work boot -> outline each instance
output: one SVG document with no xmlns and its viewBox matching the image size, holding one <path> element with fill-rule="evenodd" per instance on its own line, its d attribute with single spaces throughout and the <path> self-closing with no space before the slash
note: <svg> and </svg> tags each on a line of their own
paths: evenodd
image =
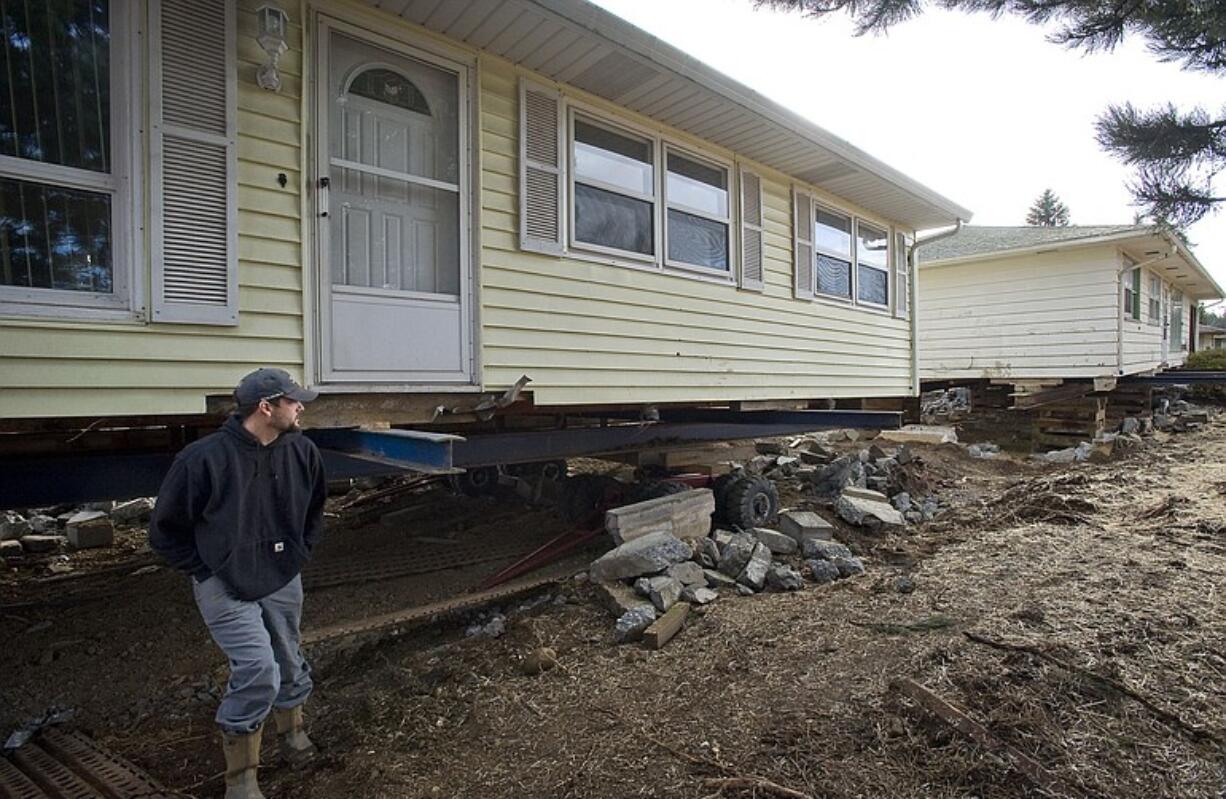
<svg viewBox="0 0 1226 799">
<path fill-rule="evenodd" d="M 262 728 L 257 728 L 254 732 L 247 734 L 234 734 L 223 731 L 223 749 L 226 763 L 225 780 L 226 788 L 225 799 L 265 799 L 258 785 L 258 772 Z"/>
<path fill-rule="evenodd" d="M 292 768 L 300 768 L 313 759 L 317 753 L 317 749 L 305 731 L 303 709 L 302 704 L 288 709 L 274 709 L 273 714 L 278 735 L 281 754 Z"/>
</svg>

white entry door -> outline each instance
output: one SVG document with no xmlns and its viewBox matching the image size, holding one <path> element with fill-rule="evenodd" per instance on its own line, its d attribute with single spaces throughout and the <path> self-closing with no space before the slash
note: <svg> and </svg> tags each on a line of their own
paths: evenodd
<svg viewBox="0 0 1226 799">
<path fill-rule="evenodd" d="M 320 75 L 327 78 L 320 95 L 320 352 L 324 382 L 442 385 L 472 383 L 471 281 L 466 230 L 467 172 L 463 132 L 466 128 L 466 69 L 459 65 L 363 37 L 355 31 L 324 20 L 320 26 Z"/>
</svg>

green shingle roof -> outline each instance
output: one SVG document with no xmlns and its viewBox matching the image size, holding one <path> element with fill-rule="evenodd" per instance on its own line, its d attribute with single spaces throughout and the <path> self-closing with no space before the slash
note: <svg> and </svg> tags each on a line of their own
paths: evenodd
<svg viewBox="0 0 1226 799">
<path fill-rule="evenodd" d="M 1038 247 L 1048 244 L 1064 244 L 1083 240 L 1130 233 L 1143 234 L 1155 230 L 1153 225 L 1066 226 L 1062 227 L 1014 226 L 1001 227 L 968 225 L 963 227 L 957 234 L 921 247 L 918 252 L 921 263 L 926 263 L 1006 251 Z"/>
</svg>

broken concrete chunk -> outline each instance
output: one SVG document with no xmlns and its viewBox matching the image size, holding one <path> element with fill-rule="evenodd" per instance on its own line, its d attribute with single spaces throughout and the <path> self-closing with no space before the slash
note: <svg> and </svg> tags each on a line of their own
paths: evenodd
<svg viewBox="0 0 1226 799">
<path fill-rule="evenodd" d="M 767 573 L 767 585 L 772 589 L 778 591 L 793 591 L 801 589 L 804 585 L 802 575 L 792 567 L 777 563 L 770 566 Z"/>
<path fill-rule="evenodd" d="M 816 493 L 820 495 L 833 495 L 838 493 L 848 486 L 858 486 L 863 487 L 866 483 L 866 473 L 864 465 L 858 456 L 841 456 L 827 465 L 818 469 L 811 479 Z"/>
<path fill-rule="evenodd" d="M 43 514 L 35 514 L 27 520 L 29 524 L 31 532 L 39 534 L 55 533 L 59 528 L 59 523 L 54 517 Z M 4 537 L 0 534 L 0 538 Z"/>
<path fill-rule="evenodd" d="M 137 498 L 117 505 L 110 515 L 113 521 L 118 524 L 127 525 L 142 524 L 150 519 L 155 504 L 153 498 Z"/>
<path fill-rule="evenodd" d="M 845 494 L 836 501 L 835 509 L 839 517 L 852 524 L 874 530 L 891 527 L 900 528 L 905 526 L 905 520 L 901 513 L 886 502 L 870 500 Z"/>
<path fill-rule="evenodd" d="M 710 588 L 697 586 L 687 586 L 683 591 L 681 597 L 682 601 L 698 605 L 706 605 L 718 599 L 718 593 Z"/>
<path fill-rule="evenodd" d="M 703 488 L 684 491 L 609 510 L 605 517 L 605 527 L 618 545 L 657 531 L 665 531 L 681 539 L 701 538 L 707 536 L 711 529 L 711 517 L 715 510 L 714 495 L 710 489 Z"/>
<path fill-rule="evenodd" d="M 753 596 L 756 592 L 752 587 L 739 583 L 735 586 L 738 594 L 742 596 Z"/>
<path fill-rule="evenodd" d="M 705 568 L 715 568 L 719 562 L 720 554 L 719 546 L 713 538 L 707 537 L 700 540 L 700 550 L 697 556 L 699 562 Z"/>
<path fill-rule="evenodd" d="M 726 575 L 716 570 L 710 569 L 704 569 L 704 574 L 707 580 L 707 586 L 711 588 L 728 588 L 736 586 L 736 579 Z"/>
<path fill-rule="evenodd" d="M 104 512 L 86 510 L 71 517 L 66 525 L 66 537 L 74 549 L 82 549 L 108 547 L 114 543 L 114 528 L 110 517 Z"/>
<path fill-rule="evenodd" d="M 18 557 L 24 554 L 24 550 L 20 540 L 6 540 L 0 542 L 0 558 Z"/>
<path fill-rule="evenodd" d="M 831 561 L 814 559 L 806 562 L 806 566 L 813 581 L 818 584 L 826 584 L 831 583 L 840 578 L 840 572 L 837 566 Z"/>
<path fill-rule="evenodd" d="M 27 520 L 19 514 L 13 511 L 0 511 L 0 540 L 16 540 L 35 532 Z"/>
<path fill-rule="evenodd" d="M 865 568 L 861 560 L 855 557 L 839 557 L 831 560 L 830 563 L 835 566 L 840 576 L 844 578 L 865 573 Z"/>
<path fill-rule="evenodd" d="M 720 529 L 716 529 L 710 536 L 717 546 L 720 551 L 730 542 L 735 534 L 731 531 Z"/>
<path fill-rule="evenodd" d="M 754 528 L 749 531 L 759 542 L 763 544 L 774 554 L 792 554 L 798 551 L 800 545 L 794 538 L 774 530 L 765 528 Z"/>
<path fill-rule="evenodd" d="M 31 534 L 23 536 L 20 540 L 20 544 L 26 552 L 33 553 L 40 553 L 53 552 L 67 544 L 67 540 L 64 536 Z"/>
<path fill-rule="evenodd" d="M 628 611 L 618 618 L 614 626 L 614 640 L 619 643 L 640 640 L 644 631 L 656 620 L 656 612 L 653 606 L 645 605 Z"/>
<path fill-rule="evenodd" d="M 780 515 L 778 524 L 780 532 L 794 539 L 798 544 L 802 544 L 807 539 L 814 539 L 831 540 L 835 529 L 833 525 L 815 512 L 809 511 L 787 511 Z"/>
<path fill-rule="evenodd" d="M 957 435 L 954 428 L 945 426 L 925 425 L 907 425 L 897 430 L 886 430 L 881 432 L 878 437 L 883 440 L 892 442 L 937 445 L 945 443 L 957 443 Z M 899 458 L 900 464 L 903 459 Z"/>
<path fill-rule="evenodd" d="M 693 555 L 689 545 L 669 533 L 657 532 L 633 540 L 619 546 L 597 559 L 588 570 L 594 581 L 606 581 L 636 577 L 646 574 L 654 574 L 662 571 L 672 564 L 687 560 Z"/>
<path fill-rule="evenodd" d="M 827 541 L 812 539 L 802 544 L 802 554 L 807 559 L 830 560 L 841 557 L 848 558 L 853 556 L 851 551 L 843 544 L 836 541 Z"/>
<path fill-rule="evenodd" d="M 667 569 L 667 574 L 678 581 L 684 586 L 706 586 L 706 578 L 700 565 L 692 561 L 687 561 L 675 564 Z"/>
<path fill-rule="evenodd" d="M 780 443 L 772 441 L 756 441 L 755 446 L 756 452 L 761 455 L 786 455 L 790 452 L 788 447 Z"/>
<path fill-rule="evenodd" d="M 764 544 L 756 543 L 752 551 L 750 559 L 737 577 L 738 583 L 750 586 L 756 591 L 762 590 L 766 583 L 767 573 L 772 562 L 772 555 L 770 551 Z"/>
<path fill-rule="evenodd" d="M 883 493 L 865 488 L 850 486 L 843 490 L 843 496 L 848 496 L 878 502 L 888 502 L 888 497 Z"/>
<path fill-rule="evenodd" d="M 912 500 L 909 492 L 900 492 L 892 497 L 890 501 L 893 507 L 903 514 L 912 509 Z"/>
<path fill-rule="evenodd" d="M 661 612 L 666 611 L 679 600 L 684 586 L 678 579 L 663 575 L 649 578 L 647 595 L 654 607 Z"/>
<path fill-rule="evenodd" d="M 753 556 L 757 541 L 754 537 L 746 533 L 740 533 L 732 536 L 727 545 L 722 548 L 720 560 L 718 564 L 718 570 L 729 576 L 738 577 Z"/>
<path fill-rule="evenodd" d="M 629 611 L 650 604 L 645 599 L 636 594 L 634 590 L 622 583 L 617 581 L 595 583 L 594 588 L 597 601 L 616 619 Z"/>
</svg>

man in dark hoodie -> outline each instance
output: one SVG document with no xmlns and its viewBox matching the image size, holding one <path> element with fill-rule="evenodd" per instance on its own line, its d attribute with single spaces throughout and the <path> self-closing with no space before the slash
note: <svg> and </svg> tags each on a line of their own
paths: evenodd
<svg viewBox="0 0 1226 799">
<path fill-rule="evenodd" d="M 301 653 L 299 629 L 303 596 L 300 572 L 321 536 L 326 485 L 320 453 L 298 426 L 304 403 L 315 399 L 318 393 L 300 387 L 285 370 L 264 368 L 244 376 L 233 394 L 239 409 L 219 431 L 186 447 L 176 458 L 160 489 L 150 528 L 150 546 L 173 566 L 191 576 L 195 601 L 212 636 L 230 661 L 231 677 L 215 718 L 222 730 L 226 767 L 226 799 L 264 799 L 257 782 L 262 725 L 270 712 L 274 716 L 282 753 L 295 767 L 310 759 L 317 751 L 304 730 L 302 708 L 312 688 L 310 670 Z"/>
</svg>

